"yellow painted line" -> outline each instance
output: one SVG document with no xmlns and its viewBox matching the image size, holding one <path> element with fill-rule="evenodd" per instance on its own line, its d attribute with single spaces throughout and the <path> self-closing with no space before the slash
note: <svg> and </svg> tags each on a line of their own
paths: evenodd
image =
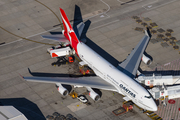
<svg viewBox="0 0 180 120">
<path fill-rule="evenodd" d="M 52 44 L 40 42 L 28 39 L 15 34 L 7 30 L 0 26 L 1 29 L 9 33 L 10 34 L 11 34 L 22 39 L 27 40 L 33 42 L 47 45 L 56 46 L 56 44 Z"/>
<path fill-rule="evenodd" d="M 77 61 L 80 62 L 81 60 L 75 56 L 74 56 Z"/>
<path fill-rule="evenodd" d="M 156 114 L 154 117 L 151 117 L 152 119 L 160 117 Z"/>
<path fill-rule="evenodd" d="M 152 117 L 156 115 L 154 112 L 153 114 L 152 114 L 148 116 Z"/>
<path fill-rule="evenodd" d="M 56 17 L 60 23 L 61 25 L 62 30 L 63 30 L 63 26 L 61 21 L 58 16 L 53 12 L 55 11 L 52 11 L 49 7 L 42 3 L 37 0 L 34 0 L 44 6 L 52 12 Z"/>
</svg>

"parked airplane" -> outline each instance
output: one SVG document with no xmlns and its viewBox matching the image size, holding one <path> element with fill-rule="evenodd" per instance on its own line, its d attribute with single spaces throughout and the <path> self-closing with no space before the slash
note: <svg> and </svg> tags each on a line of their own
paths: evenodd
<svg viewBox="0 0 180 120">
<path fill-rule="evenodd" d="M 145 31 L 145 35 L 142 39 L 127 58 L 127 59 L 120 64 L 116 67 L 114 66 L 94 51 L 86 45 L 86 44 L 79 40 L 80 37 L 84 27 L 84 23 L 80 23 L 77 27 L 77 31 L 75 32 L 70 23 L 63 9 L 60 8 L 61 17 L 63 22 L 64 29 L 62 32 L 64 36 L 60 35 L 42 36 L 49 39 L 58 40 L 61 42 L 69 42 L 72 49 L 77 55 L 82 60 L 81 65 L 87 65 L 94 71 L 97 76 L 85 77 L 80 77 L 76 78 L 72 77 L 23 77 L 25 80 L 35 82 L 51 83 L 55 83 L 58 87 L 59 92 L 63 94 L 63 95 L 67 95 L 68 93 L 67 89 L 62 86 L 61 84 L 65 84 L 81 86 L 88 88 L 90 97 L 94 100 L 98 100 L 99 99 L 99 95 L 90 88 L 95 88 L 107 90 L 115 91 L 125 96 L 123 99 L 127 101 L 131 100 L 137 105 L 142 108 L 146 110 L 155 111 L 157 111 L 157 106 L 154 100 L 149 92 L 138 83 L 135 79 L 136 73 L 142 58 L 142 60 L 147 64 L 148 64 L 150 63 L 148 58 L 143 54 L 146 48 L 151 37 L 149 30 Z"/>
</svg>

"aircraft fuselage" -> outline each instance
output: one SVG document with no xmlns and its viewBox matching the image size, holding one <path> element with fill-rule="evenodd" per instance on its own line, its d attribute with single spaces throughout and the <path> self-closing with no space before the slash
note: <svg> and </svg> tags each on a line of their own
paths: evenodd
<svg viewBox="0 0 180 120">
<path fill-rule="evenodd" d="M 115 67 L 102 57 L 90 48 L 85 44 L 81 42 L 79 42 L 77 46 L 77 51 L 80 58 L 87 64 L 96 74 L 107 82 L 111 84 L 116 88 L 119 93 L 129 98 L 136 104 L 144 109 L 152 111 L 156 111 L 157 109 L 157 107 L 152 97 L 148 98 L 144 97 L 147 96 L 151 96 L 149 92 L 133 79 L 128 76 Z"/>
</svg>

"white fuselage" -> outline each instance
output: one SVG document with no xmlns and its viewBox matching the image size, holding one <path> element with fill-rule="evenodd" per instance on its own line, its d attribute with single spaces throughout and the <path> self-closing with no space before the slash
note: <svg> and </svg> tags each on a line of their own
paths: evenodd
<svg viewBox="0 0 180 120">
<path fill-rule="evenodd" d="M 144 88 L 138 83 L 133 79 L 128 76 L 119 70 L 98 54 L 90 48 L 85 44 L 81 42 L 82 43 L 78 43 L 77 47 L 77 51 L 80 58 L 95 72 L 97 76 L 101 77 L 103 79 L 107 82 L 111 84 L 116 88 L 119 93 L 128 97 L 129 98 L 136 104 L 144 109 L 152 111 L 156 111 L 157 110 L 157 106 L 152 98 L 152 97 L 147 98 L 147 97 L 144 96 L 151 96 L 147 90 Z"/>
</svg>

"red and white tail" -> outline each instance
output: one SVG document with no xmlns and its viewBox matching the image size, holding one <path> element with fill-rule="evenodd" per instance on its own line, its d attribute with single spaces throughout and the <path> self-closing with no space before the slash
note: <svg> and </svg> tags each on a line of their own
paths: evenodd
<svg viewBox="0 0 180 120">
<path fill-rule="evenodd" d="M 63 24 L 64 28 L 64 32 L 63 33 L 66 38 L 70 41 L 72 47 L 75 48 L 76 48 L 78 43 L 79 43 L 79 41 L 70 23 L 63 9 L 60 8 L 60 11 Z"/>
<path fill-rule="evenodd" d="M 70 32 L 72 29 L 73 31 L 73 29 L 65 13 L 63 9 L 60 8 L 60 11 L 63 24 L 65 32 Z"/>
</svg>

